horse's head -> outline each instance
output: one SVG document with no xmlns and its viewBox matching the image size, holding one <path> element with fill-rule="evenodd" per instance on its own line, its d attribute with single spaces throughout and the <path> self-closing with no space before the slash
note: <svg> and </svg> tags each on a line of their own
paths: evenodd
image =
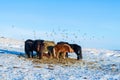
<svg viewBox="0 0 120 80">
<path fill-rule="evenodd" d="M 82 49 L 80 45 L 76 44 L 69 44 L 74 51 L 77 55 L 77 60 L 82 59 Z"/>
</svg>

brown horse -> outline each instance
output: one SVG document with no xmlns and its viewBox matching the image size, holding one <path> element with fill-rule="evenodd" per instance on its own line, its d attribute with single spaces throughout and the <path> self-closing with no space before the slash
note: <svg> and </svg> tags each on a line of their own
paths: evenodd
<svg viewBox="0 0 120 80">
<path fill-rule="evenodd" d="M 56 57 L 58 59 L 59 58 L 61 53 L 63 54 L 63 58 L 65 59 L 65 56 L 67 52 L 70 52 L 71 53 L 75 51 L 67 44 L 58 44 L 54 46 L 53 51 L 54 57 Z"/>
</svg>

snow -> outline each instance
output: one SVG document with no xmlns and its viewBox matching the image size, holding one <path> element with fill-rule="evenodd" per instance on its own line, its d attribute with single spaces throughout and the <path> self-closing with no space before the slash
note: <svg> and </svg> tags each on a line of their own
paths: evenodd
<svg viewBox="0 0 120 80">
<path fill-rule="evenodd" d="M 36 64 L 31 61 L 33 60 L 30 60 L 25 57 L 21 56 L 21 55 L 25 54 L 24 51 L 24 41 L 20 41 L 12 39 L 6 38 L 0 38 L 0 80 L 120 80 L 120 51 L 115 51 L 100 49 L 89 49 L 87 48 L 82 50 L 83 52 L 83 60 L 81 61 L 75 62 L 75 63 L 71 65 L 53 64 Z M 71 58 L 75 58 L 76 60 L 76 54 L 69 54 L 70 59 Z"/>
</svg>

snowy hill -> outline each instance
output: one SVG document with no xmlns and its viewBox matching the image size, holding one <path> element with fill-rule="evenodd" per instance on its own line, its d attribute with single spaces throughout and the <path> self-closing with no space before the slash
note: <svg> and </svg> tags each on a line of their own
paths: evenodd
<svg viewBox="0 0 120 80">
<path fill-rule="evenodd" d="M 74 63 L 70 65 L 54 64 L 53 64 L 33 63 L 32 60 L 28 59 L 19 55 L 24 54 L 24 41 L 20 41 L 12 39 L 6 38 L 1 37 L 0 40 L 0 80 L 120 80 L 120 51 L 114 51 L 99 49 L 83 49 L 83 60 L 77 61 Z M 76 59 L 76 55 L 74 54 L 69 54 L 69 57 L 72 58 Z"/>
<path fill-rule="evenodd" d="M 4 49 L 11 49 L 9 50 L 13 49 L 13 50 L 17 49 L 17 52 L 19 50 L 23 51 L 24 47 L 23 49 L 24 45 L 24 41 L 17 40 L 3 37 L 0 37 L 0 47 Z"/>
</svg>

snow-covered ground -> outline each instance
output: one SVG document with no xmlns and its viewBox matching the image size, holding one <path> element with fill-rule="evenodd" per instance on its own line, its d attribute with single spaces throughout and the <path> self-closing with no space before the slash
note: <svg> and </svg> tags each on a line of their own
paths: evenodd
<svg viewBox="0 0 120 80">
<path fill-rule="evenodd" d="M 83 49 L 83 60 L 81 61 L 76 62 L 72 65 L 53 64 L 36 64 L 34 63 L 30 60 L 26 58 L 21 56 L 22 55 L 24 54 L 24 43 L 23 41 L 19 41 L 12 39 L 4 38 L 0 38 L 0 80 L 120 80 L 120 51 L 113 51 L 101 49 Z M 75 54 L 69 54 L 69 57 L 73 58 L 77 58 Z"/>
</svg>

